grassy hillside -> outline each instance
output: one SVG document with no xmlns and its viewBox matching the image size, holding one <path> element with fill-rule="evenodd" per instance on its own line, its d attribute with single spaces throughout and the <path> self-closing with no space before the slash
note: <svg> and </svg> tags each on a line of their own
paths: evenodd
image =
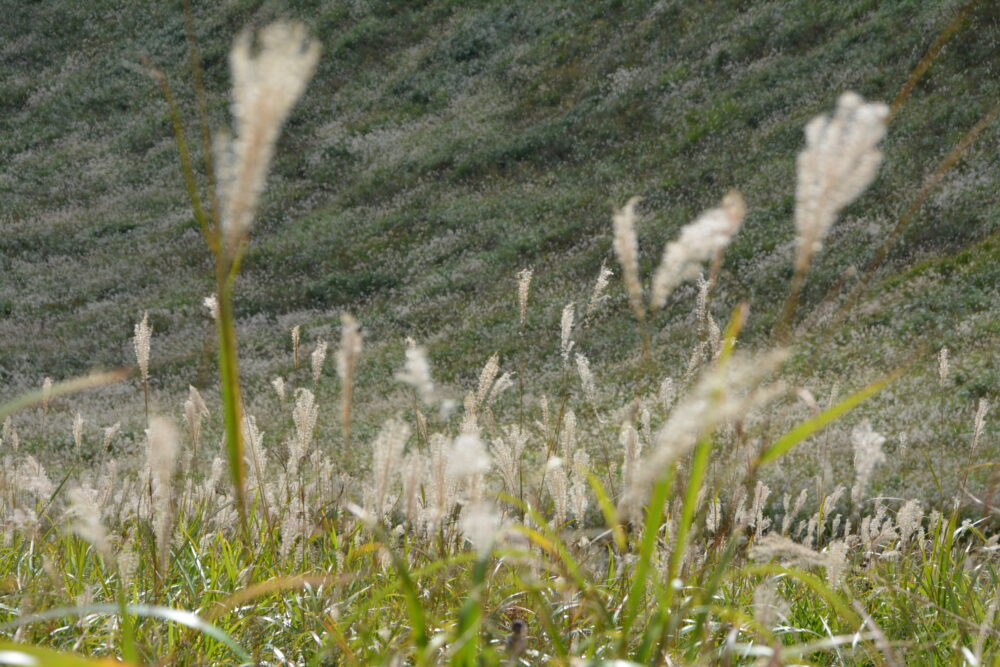
<svg viewBox="0 0 1000 667">
<path fill-rule="evenodd" d="M 194 15 L 214 125 L 227 127 L 228 49 L 238 30 L 284 16 L 302 20 L 324 44 L 318 73 L 284 131 L 235 298 L 250 402 L 270 400 L 265 383 L 273 375 L 292 376 L 288 328 L 302 324 L 305 344 L 338 337 L 340 311 L 354 312 L 365 327 L 367 347 L 357 403 L 377 412 L 393 401 L 363 378 L 386 378 L 400 363 L 407 334 L 428 346 L 436 376 L 459 398 L 494 351 L 509 368 L 517 348 L 515 273 L 526 266 L 536 269 L 528 326 L 528 369 L 538 384 L 558 375 L 559 314 L 567 301 L 584 301 L 602 260 L 612 265 L 610 213 L 632 195 L 643 196 L 639 234 L 644 268 L 654 267 L 664 242 L 733 186 L 743 191 L 750 212 L 725 261 L 713 310 L 721 321 L 740 299 L 750 302 L 749 345 L 771 329 L 792 274 L 794 163 L 808 118 L 832 109 L 839 92 L 855 89 L 867 99 L 891 101 L 936 37 L 960 11 L 959 2 L 771 2 L 352 2 L 195 2 Z M 146 56 L 169 73 L 196 139 L 183 19 L 178 3 L 64 2 L 6 3 L 0 34 L 0 269 L 0 368 L 8 394 L 57 378 L 131 362 L 132 325 L 148 309 L 153 328 L 154 403 L 176 412 L 187 383 L 211 388 L 215 378 L 212 327 L 200 299 L 212 290 L 211 264 L 185 200 L 165 104 L 142 68 Z M 851 317 L 833 327 L 807 320 L 813 342 L 799 351 L 801 381 L 820 397 L 837 383 L 852 388 L 889 370 L 922 345 L 929 351 L 898 390 L 911 408 L 872 405 L 882 428 L 936 453 L 969 431 L 976 400 L 998 395 L 997 200 L 999 122 L 987 127 L 914 216 Z M 1000 99 L 997 3 L 979 2 L 890 123 L 880 178 L 839 220 L 807 281 L 801 317 L 851 268 L 863 269 L 946 152 Z M 627 383 L 639 336 L 616 283 L 611 304 L 591 325 L 585 349 L 607 381 Z M 667 374 L 680 375 L 688 362 L 693 288 L 680 290 L 656 325 L 654 354 Z M 118 387 L 91 398 L 87 416 L 96 423 L 135 418 L 139 397 L 134 387 Z M 951 348 L 954 390 L 945 404 L 920 392 L 937 373 L 934 356 L 943 344 Z M 926 478 L 926 463 L 904 459 L 898 470 Z M 44 427 L 68 433 L 69 408 L 62 423 Z"/>
<path fill-rule="evenodd" d="M 1000 664 L 998 404 L 1000 324 L 1000 80 L 1000 5 L 994 0 L 959 2 L 420 2 L 337 1 L 197 3 L 189 24 L 173 1 L 0 2 L 0 506 L 0 663 L 48 666 L 109 664 L 426 665 L 875 665 Z M 224 197 L 214 262 L 186 196 L 167 107 L 149 73 L 159 66 L 171 83 L 202 172 L 186 31 L 197 35 L 212 126 L 230 127 L 228 89 L 238 91 L 234 177 Z M 324 46 L 319 68 L 284 129 L 242 261 L 238 209 L 253 210 L 267 140 L 316 58 L 279 16 L 302 21 Z M 711 266 L 708 281 L 682 283 L 659 312 L 640 294 L 665 245 L 673 257 Z M 51 381 L 135 362 L 143 378 L 53 398 Z M 807 273 L 801 258 L 827 214 L 838 218 Z M 266 26 L 258 53 L 232 42 L 241 29 Z M 234 336 L 241 350 L 242 390 L 230 362 Z M 232 316 L 227 276 L 232 261 L 239 268 Z M 365 344 L 355 373 L 359 341 L 347 312 L 361 320 Z M 630 231 L 638 195 L 638 258 Z M 202 300 L 217 287 L 215 322 Z M 744 223 L 723 257 L 717 244 Z"/>
</svg>

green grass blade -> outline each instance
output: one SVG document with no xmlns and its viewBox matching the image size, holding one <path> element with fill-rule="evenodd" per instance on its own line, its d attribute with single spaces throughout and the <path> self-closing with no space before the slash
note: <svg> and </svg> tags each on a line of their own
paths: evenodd
<svg viewBox="0 0 1000 667">
<path fill-rule="evenodd" d="M 796 426 L 781 437 L 766 451 L 757 460 L 756 465 L 762 465 L 774 461 L 787 453 L 801 442 L 883 389 L 899 377 L 904 371 L 906 367 L 901 367 L 883 378 L 869 385 L 849 396 L 842 401 Z"/>
<path fill-rule="evenodd" d="M 155 618 L 172 622 L 191 628 L 224 644 L 243 661 L 251 661 L 251 656 L 242 646 L 223 630 L 209 623 L 190 611 L 161 606 L 147 605 L 126 605 L 125 609 L 128 614 L 140 617 Z M 0 626 L 0 630 L 11 630 L 41 621 L 80 616 L 87 614 L 101 614 L 114 615 L 122 613 L 120 605 L 112 603 L 101 603 L 74 607 L 61 607 L 19 617 Z"/>
</svg>

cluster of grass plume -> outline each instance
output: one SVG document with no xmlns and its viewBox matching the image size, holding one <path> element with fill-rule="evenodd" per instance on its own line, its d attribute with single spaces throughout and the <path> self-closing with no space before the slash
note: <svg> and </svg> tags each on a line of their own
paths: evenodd
<svg viewBox="0 0 1000 667">
<path fill-rule="evenodd" d="M 220 415 L 191 387 L 185 403 L 186 438 L 164 417 L 148 416 L 146 464 L 131 472 L 109 456 L 54 483 L 30 454 L 6 455 L 0 509 L 6 529 L 0 564 L 8 585 L 0 660 L 9 664 L 84 665 L 119 659 L 126 664 L 672 665 L 677 664 L 986 664 L 1000 652 L 997 525 L 987 501 L 997 486 L 968 477 L 953 505 L 927 510 L 919 500 L 870 497 L 869 480 L 884 459 L 884 438 L 866 421 L 852 430 L 853 486 L 806 479 L 778 502 L 764 473 L 906 371 L 886 368 L 883 378 L 821 408 L 810 394 L 799 394 L 813 414 L 795 424 L 781 418 L 780 405 L 792 398 L 783 373 L 799 294 L 813 256 L 840 211 L 874 179 L 888 109 L 845 93 L 834 115 L 811 121 L 799 166 L 796 211 L 799 250 L 787 303 L 772 337 L 782 347 L 741 350 L 740 334 L 751 314 L 746 303 L 723 304 L 730 316 L 721 325 L 713 318 L 712 288 L 748 205 L 736 191 L 691 223 L 666 248 L 647 286 L 638 265 L 637 199 L 614 215 L 615 250 L 641 343 L 630 360 L 635 372 L 625 397 L 603 384 L 586 353 L 589 318 L 605 304 L 611 270 L 601 265 L 591 289 L 567 291 L 557 345 L 562 374 L 556 397 L 533 397 L 523 353 L 532 272 L 516 277 L 517 370 L 492 353 L 459 407 L 436 387 L 424 350 L 411 339 L 397 377 L 414 397 L 365 442 L 350 433 L 356 372 L 363 353 L 361 326 L 344 313 L 337 363 L 341 440 L 314 438 L 318 411 L 337 405 L 329 385 L 321 382 L 328 343 L 316 341 L 307 379 L 291 374 L 257 389 L 240 385 L 233 309 L 234 287 L 279 129 L 317 62 L 318 49 L 296 25 L 276 24 L 262 30 L 257 47 L 246 34 L 232 51 L 236 136 L 213 149 L 202 117 L 207 208 L 166 78 L 158 77 L 171 107 L 189 197 L 216 266 L 212 311 L 219 335 Z M 651 330 L 680 283 L 700 278 L 690 360 L 683 372 L 660 365 Z M 85 388 L 123 379 L 119 372 L 56 384 L 0 408 L 0 418 Z M 145 406 L 149 404 L 151 330 L 145 316 L 134 332 Z M 242 402 L 248 389 L 279 395 L 268 434 Z M 222 436 L 221 458 L 198 458 L 204 425 Z M 972 447 L 982 448 L 988 403 L 976 406 Z M 362 451 L 372 464 L 364 475 L 346 475 L 344 461 Z M 293 329 L 292 372 L 300 365 L 300 331 Z M 948 354 L 938 363 L 944 385 Z"/>
</svg>

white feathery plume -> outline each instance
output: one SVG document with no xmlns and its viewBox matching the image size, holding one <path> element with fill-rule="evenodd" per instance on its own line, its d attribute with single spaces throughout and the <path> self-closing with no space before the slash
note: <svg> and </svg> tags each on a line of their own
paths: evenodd
<svg viewBox="0 0 1000 667">
<path fill-rule="evenodd" d="M 96 497 L 98 493 L 94 489 L 79 487 L 73 487 L 68 492 L 68 506 L 65 514 L 70 520 L 69 530 L 83 539 L 91 543 L 98 552 L 106 558 L 111 558 L 112 554 L 108 533 L 101 521 L 101 511 Z"/>
<path fill-rule="evenodd" d="M 492 504 L 483 501 L 479 501 L 464 507 L 459 522 L 459 527 L 464 538 L 470 542 L 478 557 L 483 558 L 488 555 L 502 524 L 501 519 Z"/>
<path fill-rule="evenodd" d="M 121 426 L 121 422 L 116 422 L 116 423 L 104 429 L 104 435 L 102 445 L 102 451 L 107 452 L 115 436 L 119 433 Z"/>
<path fill-rule="evenodd" d="M 863 192 L 874 179 L 883 156 L 876 146 L 884 136 L 889 109 L 884 103 L 867 103 L 856 93 L 848 92 L 841 95 L 833 118 L 823 115 L 813 118 L 805 128 L 806 148 L 798 155 L 795 221 L 798 245 L 797 272 L 804 272 L 841 210 Z"/>
<path fill-rule="evenodd" d="M 208 310 L 213 320 L 217 321 L 219 316 L 218 301 L 217 297 L 214 293 L 203 298 L 203 304 Z"/>
<path fill-rule="evenodd" d="M 638 244 L 635 229 L 636 216 L 635 207 L 641 199 L 634 197 L 627 202 L 625 206 L 614 214 L 613 219 L 614 240 L 613 245 L 616 256 L 622 268 L 622 276 L 624 281 L 629 302 L 637 319 L 641 322 L 645 320 L 646 314 L 642 294 L 642 287 L 639 275 L 638 262 Z"/>
<path fill-rule="evenodd" d="M 564 364 L 569 364 L 570 354 L 574 346 L 572 339 L 572 333 L 574 322 L 574 303 L 569 303 L 564 308 L 562 312 L 561 319 L 560 350 Z"/>
<path fill-rule="evenodd" d="M 410 427 L 404 422 L 395 419 L 385 422 L 372 444 L 372 475 L 370 483 L 365 487 L 365 509 L 379 520 L 388 513 L 395 501 L 391 495 L 391 491 L 395 478 L 401 471 L 402 457 L 406 442 L 410 435 Z"/>
<path fill-rule="evenodd" d="M 199 451 L 202 428 L 202 420 L 209 415 L 208 409 L 200 393 L 193 385 L 189 385 L 189 395 L 184 404 L 184 414 L 189 436 L 191 438 L 192 448 L 195 452 Z"/>
<path fill-rule="evenodd" d="M 474 407 L 481 405 L 486 398 L 499 370 L 499 355 L 495 352 L 488 360 L 481 371 L 479 378 L 477 390 L 474 399 Z"/>
<path fill-rule="evenodd" d="M 293 420 L 296 430 L 296 434 L 289 448 L 289 475 L 297 474 L 299 461 L 305 456 L 311 443 L 318 415 L 318 408 L 315 402 L 315 396 L 309 389 L 299 387 L 296 391 L 296 403 L 293 409 Z"/>
<path fill-rule="evenodd" d="M 986 398 L 980 398 L 978 403 L 977 410 L 974 421 L 974 431 L 972 445 L 972 451 L 977 451 L 981 437 L 985 427 L 985 422 L 986 414 L 989 408 L 989 404 Z"/>
<path fill-rule="evenodd" d="M 219 197 L 221 205 L 225 255 L 232 257 L 239 242 L 249 229 L 273 154 L 278 135 L 292 107 L 301 95 L 314 70 L 319 54 L 319 45 L 308 38 L 302 25 L 277 22 L 268 26 L 259 32 L 255 51 L 250 33 L 245 32 L 237 39 L 229 58 L 233 81 L 232 113 L 234 118 L 236 135 L 219 159 Z"/>
<path fill-rule="evenodd" d="M 279 376 L 273 379 L 271 384 L 277 395 L 282 406 L 283 406 L 286 398 L 286 389 L 284 379 Z"/>
<path fill-rule="evenodd" d="M 854 486 L 851 494 L 852 502 L 856 505 L 861 501 L 876 465 L 885 461 L 886 459 L 881 447 L 886 438 L 873 430 L 869 421 L 865 420 L 852 431 L 851 437 L 854 448 L 854 464 L 856 477 Z"/>
<path fill-rule="evenodd" d="M 424 403 L 430 405 L 434 399 L 434 386 L 431 376 L 431 372 L 425 348 L 418 346 L 414 340 L 408 337 L 403 370 L 396 373 L 395 378 L 400 381 L 413 387 Z"/>
<path fill-rule="evenodd" d="M 606 265 L 603 261 L 601 267 L 594 285 L 586 311 L 586 315 L 589 317 L 607 300 L 608 296 L 605 291 L 613 273 Z"/>
<path fill-rule="evenodd" d="M 147 432 L 148 447 L 147 456 L 152 485 L 153 525 L 159 559 L 158 565 L 161 573 L 165 571 L 169 554 L 174 517 L 173 512 L 173 477 L 178 449 L 178 441 L 176 429 L 170 421 L 161 417 L 153 417 Z"/>
<path fill-rule="evenodd" d="M 149 369 L 150 349 L 152 330 L 148 323 L 148 312 L 145 312 L 141 321 L 135 325 L 133 342 L 137 361 L 143 382 L 146 383 L 149 379 Z"/>
<path fill-rule="evenodd" d="M 723 199 L 722 206 L 705 212 L 698 219 L 682 228 L 678 239 L 666 245 L 658 268 L 653 277 L 651 301 L 651 309 L 655 311 L 663 307 L 669 294 L 684 281 L 697 277 L 701 270 L 701 264 L 728 246 L 733 236 L 738 230 L 745 214 L 745 206 L 742 196 L 733 190 Z"/>
<path fill-rule="evenodd" d="M 588 359 L 578 352 L 575 356 L 577 368 L 583 390 L 587 401 L 594 405 L 596 404 L 596 386 L 594 378 Z"/>
<path fill-rule="evenodd" d="M 740 418 L 751 410 L 768 403 L 784 392 L 784 385 L 779 381 L 767 386 L 764 381 L 787 357 L 787 351 L 777 350 L 766 354 L 753 356 L 735 353 L 721 370 L 716 367 L 709 368 L 669 416 L 656 434 L 650 450 L 639 467 L 633 485 L 625 491 L 625 506 L 643 502 L 649 489 L 666 468 L 690 452 L 701 437 L 712 432 L 716 426 Z"/>
<path fill-rule="evenodd" d="M 328 345 L 325 340 L 320 340 L 317 344 L 310 357 L 312 374 L 314 384 L 318 383 L 327 354 Z"/>
<path fill-rule="evenodd" d="M 514 385 L 513 377 L 511 372 L 504 372 L 494 383 L 489 392 L 486 402 L 492 404 L 500 394 L 509 389 Z"/>
</svg>

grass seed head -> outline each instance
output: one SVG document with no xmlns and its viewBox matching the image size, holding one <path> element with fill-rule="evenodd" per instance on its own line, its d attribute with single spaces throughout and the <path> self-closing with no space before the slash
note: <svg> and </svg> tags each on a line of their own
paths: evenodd
<svg viewBox="0 0 1000 667">
<path fill-rule="evenodd" d="M 152 330 L 148 323 L 148 312 L 144 312 L 142 320 L 135 325 L 133 342 L 137 363 L 144 383 L 148 383 L 149 377 L 149 369 L 150 349 Z"/>
<path fill-rule="evenodd" d="M 837 108 L 832 118 L 825 115 L 815 117 L 806 125 L 806 148 L 798 155 L 795 219 L 798 247 L 797 270 L 804 271 L 842 209 L 862 193 L 874 179 L 883 156 L 877 145 L 886 133 L 886 120 L 890 109 L 883 103 L 866 103 L 857 93 L 847 92 L 839 98 Z"/>
<path fill-rule="evenodd" d="M 236 41 L 229 58 L 233 82 L 232 114 L 234 119 L 236 136 L 219 154 L 219 192 L 222 209 L 223 251 L 231 258 L 241 240 L 249 230 L 273 155 L 275 145 L 281 128 L 312 75 L 319 57 L 319 45 L 307 37 L 304 26 L 280 22 L 269 25 L 259 32 L 255 50 L 250 32 L 244 32 Z"/>
</svg>

